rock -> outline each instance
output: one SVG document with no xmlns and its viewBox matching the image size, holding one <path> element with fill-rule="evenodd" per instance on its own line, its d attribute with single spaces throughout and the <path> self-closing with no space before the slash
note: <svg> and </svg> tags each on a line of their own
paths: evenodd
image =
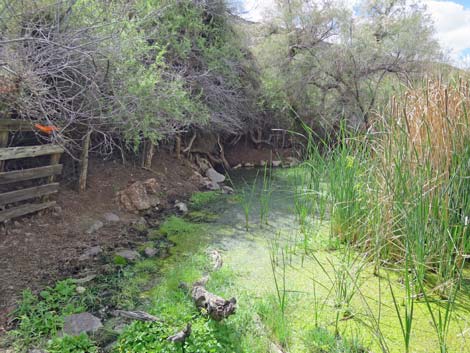
<svg viewBox="0 0 470 353">
<path fill-rule="evenodd" d="M 120 334 L 122 334 L 128 325 L 125 323 L 118 323 L 114 328 L 113 330 L 117 333 Z"/>
<path fill-rule="evenodd" d="M 114 213 L 108 212 L 103 215 L 103 216 L 106 222 L 111 222 L 109 223 L 118 222 L 120 221 L 120 217 Z"/>
<path fill-rule="evenodd" d="M 202 186 L 204 183 L 204 179 L 205 179 L 200 173 L 196 172 L 194 172 L 192 176 L 189 179 L 190 182 L 199 186 Z"/>
<path fill-rule="evenodd" d="M 175 206 L 179 211 L 180 212 L 184 214 L 188 212 L 188 208 L 186 204 L 182 202 L 177 202 L 175 205 Z"/>
<path fill-rule="evenodd" d="M 207 190 L 213 191 L 217 191 L 221 189 L 220 185 L 219 184 L 212 181 L 208 179 L 206 179 L 203 185 Z"/>
<path fill-rule="evenodd" d="M 115 341 L 107 345 L 103 348 L 103 352 L 106 353 L 114 352 L 118 343 L 118 341 Z M 120 334 L 121 333 L 123 332 L 125 327 L 124 327 L 120 333 L 117 330 L 116 332 Z"/>
<path fill-rule="evenodd" d="M 267 162 L 265 160 L 261 160 L 259 164 L 261 167 L 262 167 L 266 166 Z"/>
<path fill-rule="evenodd" d="M 135 261 L 139 259 L 140 258 L 140 254 L 137 251 L 128 249 L 124 249 L 119 251 L 114 255 L 119 256 L 129 261 Z"/>
<path fill-rule="evenodd" d="M 91 281 L 97 277 L 96 274 L 90 274 L 85 277 L 76 279 L 74 279 L 74 282 L 77 284 L 83 284 L 87 283 Z"/>
<path fill-rule="evenodd" d="M 232 194 L 234 193 L 234 189 L 232 187 L 224 185 L 223 187 L 222 185 L 222 192 L 225 194 Z"/>
<path fill-rule="evenodd" d="M 139 181 L 132 184 L 125 189 L 117 193 L 118 204 L 126 210 L 132 212 L 137 212 L 149 209 L 158 205 L 160 201 L 156 194 L 157 194 L 158 190 L 158 184 L 156 180 L 152 178 L 147 180 L 143 182 Z"/>
<path fill-rule="evenodd" d="M 211 191 L 216 191 L 220 190 L 220 185 L 216 183 L 212 182 L 207 185 L 207 189 Z"/>
<path fill-rule="evenodd" d="M 47 353 L 46 351 L 39 349 L 32 349 L 27 351 L 29 352 L 27 353 Z M 14 352 L 12 351 L 7 350 L 6 352 L 5 350 L 5 353 Z"/>
<path fill-rule="evenodd" d="M 86 288 L 81 286 L 77 286 L 75 289 L 78 294 L 82 294 L 86 292 Z"/>
<path fill-rule="evenodd" d="M 278 160 L 274 160 L 276 161 L 272 161 L 272 166 L 275 167 L 280 167 L 282 165 L 282 161 Z"/>
<path fill-rule="evenodd" d="M 217 183 L 221 183 L 225 181 L 225 176 L 219 173 L 214 169 L 213 168 L 209 168 L 206 172 L 206 175 L 212 182 Z"/>
<path fill-rule="evenodd" d="M 135 228 L 144 229 L 148 227 L 148 225 L 147 221 L 144 217 L 140 217 L 138 220 L 133 223 L 133 225 Z"/>
<path fill-rule="evenodd" d="M 155 178 L 151 178 L 146 180 L 141 184 L 143 184 L 148 194 L 156 194 L 158 191 L 159 187 L 158 183 Z"/>
<path fill-rule="evenodd" d="M 63 212 L 63 210 L 61 206 L 60 206 L 57 205 L 52 208 L 52 215 L 56 217 L 59 217 Z"/>
<path fill-rule="evenodd" d="M 300 163 L 300 162 L 297 158 L 293 157 L 288 157 L 287 156 L 286 161 L 289 167 L 294 167 L 299 165 Z"/>
<path fill-rule="evenodd" d="M 87 234 L 92 234 L 96 232 L 101 229 L 104 225 L 104 223 L 98 220 L 87 230 Z"/>
<path fill-rule="evenodd" d="M 255 166 L 254 163 L 249 162 L 245 162 L 243 166 L 246 168 L 253 168 Z"/>
<path fill-rule="evenodd" d="M 99 246 L 93 246 L 85 251 L 79 258 L 79 261 L 85 261 L 90 259 L 102 253 L 102 248 Z"/>
<path fill-rule="evenodd" d="M 242 164 L 240 163 L 238 164 L 232 168 L 232 169 L 236 170 L 242 168 Z"/>
<path fill-rule="evenodd" d="M 148 247 L 144 249 L 144 253 L 146 257 L 154 257 L 158 252 L 158 250 L 152 247 Z"/>
<path fill-rule="evenodd" d="M 72 336 L 76 336 L 82 333 L 94 333 L 103 326 L 100 319 L 89 313 L 86 312 L 84 313 L 70 315 L 64 318 L 64 324 L 63 333 Z"/>
</svg>

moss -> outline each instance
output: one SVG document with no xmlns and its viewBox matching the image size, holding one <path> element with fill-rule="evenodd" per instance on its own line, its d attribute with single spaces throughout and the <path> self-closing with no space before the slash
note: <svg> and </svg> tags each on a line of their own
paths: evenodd
<svg viewBox="0 0 470 353">
<path fill-rule="evenodd" d="M 196 209 L 200 209 L 205 206 L 218 200 L 221 196 L 220 192 L 214 191 L 208 191 L 206 192 L 197 192 L 192 195 L 190 199 L 190 204 L 192 208 Z"/>
<path fill-rule="evenodd" d="M 148 230 L 147 237 L 150 240 L 159 240 L 163 235 L 160 230 L 160 228 L 153 228 Z"/>
<path fill-rule="evenodd" d="M 201 231 L 202 228 L 198 224 L 189 222 L 181 218 L 174 216 L 169 217 L 161 226 L 159 230 L 160 234 L 169 237 L 182 237 L 186 236 L 193 235 Z"/>
<path fill-rule="evenodd" d="M 192 222 L 203 223 L 211 223 L 217 221 L 218 217 L 218 215 L 210 212 L 204 211 L 191 211 L 193 212 L 189 212 L 186 216 L 186 218 Z"/>
<path fill-rule="evenodd" d="M 142 244 L 140 244 L 137 248 L 137 250 L 141 253 L 143 253 L 146 248 L 155 248 L 155 246 L 154 242 L 146 242 Z"/>
<path fill-rule="evenodd" d="M 118 266 L 126 266 L 128 263 L 127 258 L 126 260 L 123 256 L 117 255 L 116 254 L 113 258 L 113 263 Z"/>
</svg>

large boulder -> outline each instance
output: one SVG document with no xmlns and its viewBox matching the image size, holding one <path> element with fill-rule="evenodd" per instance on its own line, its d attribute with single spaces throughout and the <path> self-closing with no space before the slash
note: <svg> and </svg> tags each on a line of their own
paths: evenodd
<svg viewBox="0 0 470 353">
<path fill-rule="evenodd" d="M 188 206 L 183 202 L 177 202 L 175 205 L 175 207 L 180 213 L 185 214 L 188 212 Z"/>
<path fill-rule="evenodd" d="M 67 316 L 64 320 L 64 324 L 63 333 L 72 336 L 76 336 L 82 333 L 94 333 L 103 326 L 100 319 L 89 313 L 85 312 L 86 313 L 75 314 Z"/>
<path fill-rule="evenodd" d="M 125 189 L 117 193 L 117 198 L 119 203 L 121 207 L 128 211 L 133 212 L 137 212 L 147 210 L 158 205 L 160 201 L 157 195 L 159 188 L 157 181 L 153 178 L 143 181 L 138 181 L 132 184 Z"/>
<path fill-rule="evenodd" d="M 217 183 L 221 183 L 225 181 L 225 176 L 219 173 L 214 169 L 213 168 L 209 168 L 206 172 L 206 175 L 212 182 Z"/>
</svg>

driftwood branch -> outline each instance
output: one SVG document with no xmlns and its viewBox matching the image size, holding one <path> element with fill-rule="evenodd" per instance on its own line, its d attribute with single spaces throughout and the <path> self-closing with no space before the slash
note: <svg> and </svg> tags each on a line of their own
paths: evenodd
<svg viewBox="0 0 470 353">
<path fill-rule="evenodd" d="M 201 279 L 194 283 L 191 287 L 184 283 L 180 283 L 180 288 L 183 288 L 188 291 L 196 306 L 200 310 L 206 313 L 215 321 L 221 321 L 226 318 L 235 313 L 236 309 L 236 299 L 234 298 L 227 300 L 208 291 L 205 287 L 209 279 L 209 275 L 204 275 Z M 214 250 L 209 253 L 214 263 L 213 269 L 217 270 L 221 268 L 223 263 L 222 258 L 219 252 Z"/>
<path fill-rule="evenodd" d="M 115 310 L 113 313 L 114 316 L 118 316 L 133 320 L 141 321 L 154 322 L 163 322 L 163 320 L 157 317 L 142 311 L 133 311 Z"/>
<path fill-rule="evenodd" d="M 228 300 L 207 291 L 204 286 L 198 285 L 194 285 L 191 291 L 191 296 L 195 303 L 197 307 L 201 310 L 205 311 L 213 320 L 217 321 L 221 321 L 231 315 L 235 313 L 236 309 L 236 299 L 232 298 Z"/>
<path fill-rule="evenodd" d="M 171 336 L 167 338 L 167 341 L 174 343 L 184 343 L 186 340 L 191 334 L 191 323 L 188 323 L 184 329 Z"/>
</svg>

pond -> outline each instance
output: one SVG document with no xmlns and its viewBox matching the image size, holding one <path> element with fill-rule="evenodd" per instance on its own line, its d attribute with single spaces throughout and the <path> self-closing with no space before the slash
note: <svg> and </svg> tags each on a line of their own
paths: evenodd
<svg viewBox="0 0 470 353">
<path fill-rule="evenodd" d="M 231 172 L 230 177 L 236 191 L 236 197 L 229 202 L 225 199 L 206 206 L 205 210 L 210 210 L 218 215 L 217 220 L 207 226 L 209 247 L 221 249 L 225 266 L 234 272 L 233 282 L 237 292 L 232 295 L 242 295 L 248 302 L 238 301 L 242 312 L 256 308 L 254 313 L 261 318 L 267 337 L 288 352 L 339 352 L 369 350 L 376 352 L 405 352 L 405 341 L 408 332 L 412 352 L 439 352 L 439 343 L 427 302 L 416 292 L 414 299 L 408 297 L 405 290 L 406 275 L 391 265 L 377 272 L 374 265 L 369 262 L 367 253 L 341 244 L 330 236 L 330 226 L 328 220 L 328 211 L 315 204 L 315 195 L 303 194 L 298 185 L 299 169 L 279 169 L 269 175 L 262 170 L 253 169 Z M 456 301 L 447 335 L 448 352 L 470 352 L 470 305 L 468 279 Z M 436 317 L 446 314 L 446 298 L 433 295 L 429 300 L 433 312 Z M 307 209 L 309 214 L 307 218 L 302 217 L 302 209 Z M 408 328 L 403 321 L 410 319 Z"/>
</svg>

